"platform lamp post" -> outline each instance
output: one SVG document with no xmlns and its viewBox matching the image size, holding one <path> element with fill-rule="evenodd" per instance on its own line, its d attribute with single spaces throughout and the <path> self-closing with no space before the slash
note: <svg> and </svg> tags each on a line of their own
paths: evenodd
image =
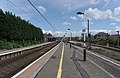
<svg viewBox="0 0 120 78">
<path fill-rule="evenodd" d="M 65 35 L 67 34 L 66 32 Z"/>
<path fill-rule="evenodd" d="M 66 34 L 65 32 L 64 37 L 66 37 L 67 32 Z"/>
<path fill-rule="evenodd" d="M 64 33 L 63 37 L 61 41 L 64 41 L 67 33 Z"/>
<path fill-rule="evenodd" d="M 118 35 L 117 47 L 118 46 L 119 48 L 119 31 L 116 31 Z"/>
<path fill-rule="evenodd" d="M 72 39 L 72 35 L 71 29 L 67 28 L 69 29 L 67 30 L 71 32 L 70 35 L 70 42 Z"/>
<path fill-rule="evenodd" d="M 86 30 L 84 28 L 82 31 L 84 34 L 84 43 L 83 56 L 84 56 L 83 60 L 86 61 L 86 33 L 85 35 Z M 84 13 L 80 12 L 77 12 L 77 15 L 83 15 L 84 19 L 84 24 L 85 22 L 85 20 Z"/>
</svg>

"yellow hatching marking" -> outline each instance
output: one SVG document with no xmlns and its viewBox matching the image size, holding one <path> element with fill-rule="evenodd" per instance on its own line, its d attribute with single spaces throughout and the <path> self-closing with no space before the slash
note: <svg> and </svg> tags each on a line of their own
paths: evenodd
<svg viewBox="0 0 120 78">
<path fill-rule="evenodd" d="M 62 72 L 62 65 L 63 61 L 64 49 L 64 42 L 63 45 L 61 57 L 59 67 L 57 75 L 57 78 L 61 78 Z"/>
</svg>

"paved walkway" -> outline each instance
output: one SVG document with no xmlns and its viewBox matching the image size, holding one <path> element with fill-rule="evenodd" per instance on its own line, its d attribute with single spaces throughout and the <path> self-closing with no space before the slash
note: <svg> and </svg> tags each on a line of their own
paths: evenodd
<svg viewBox="0 0 120 78">
<path fill-rule="evenodd" d="M 69 44 L 66 44 L 68 45 L 62 43 L 58 49 L 48 62 L 46 64 L 39 72 L 35 78 L 119 78 L 120 76 L 119 77 L 120 71 L 118 66 L 118 68 L 111 64 L 109 64 L 105 62 L 101 59 L 93 55 L 88 54 L 87 61 L 83 61 L 82 51 L 74 48 L 70 48 Z M 112 72 L 113 69 L 113 72 L 116 72 L 114 73 L 112 73 Z M 109 68 L 110 72 L 108 70 Z"/>
<path fill-rule="evenodd" d="M 50 42 L 46 42 L 48 43 L 44 43 L 36 45 L 28 46 L 20 48 L 18 48 L 7 50 L 0 50 L 0 55 L 1 55 L 14 52 L 21 51 L 27 49 L 33 48 L 36 47 L 47 44 L 52 43 Z"/>
</svg>

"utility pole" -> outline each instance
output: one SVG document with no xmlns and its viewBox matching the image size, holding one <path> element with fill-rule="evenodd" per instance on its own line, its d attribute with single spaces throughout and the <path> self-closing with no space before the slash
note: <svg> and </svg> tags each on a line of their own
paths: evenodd
<svg viewBox="0 0 120 78">
<path fill-rule="evenodd" d="M 119 48 L 119 31 L 116 31 L 118 35 L 117 47 L 118 46 Z"/>
<path fill-rule="evenodd" d="M 87 32 L 87 36 L 88 48 L 89 50 L 91 48 L 90 35 L 89 31 L 89 27 L 90 23 L 89 22 L 89 18 L 87 21 L 87 29 L 88 27 Z"/>
<path fill-rule="evenodd" d="M 88 35 L 89 38 L 89 19 L 87 21 L 88 23 L 88 28 L 87 26 L 88 29 L 88 33 L 87 31 Z"/>
</svg>

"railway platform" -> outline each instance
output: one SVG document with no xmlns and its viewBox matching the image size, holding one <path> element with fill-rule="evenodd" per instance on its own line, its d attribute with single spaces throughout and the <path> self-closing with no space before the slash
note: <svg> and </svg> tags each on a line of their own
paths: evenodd
<svg viewBox="0 0 120 78">
<path fill-rule="evenodd" d="M 0 50 L 0 55 L 10 54 L 8 53 L 10 53 L 19 51 L 29 49 L 40 46 L 51 43 L 52 42 L 48 42 L 40 44 L 29 46 L 23 47 L 14 49 L 6 50 Z"/>
<path fill-rule="evenodd" d="M 61 43 L 59 48 L 58 48 L 54 54 L 50 59 L 37 74 L 35 77 L 36 78 L 118 78 L 120 77 L 119 73 L 120 75 L 120 67 L 119 65 L 115 65 L 98 57 L 91 54 L 87 54 L 87 60 L 85 61 L 83 61 L 83 55 L 82 50 L 78 50 L 77 48 L 70 48 L 69 44 L 67 44 Z"/>
</svg>

